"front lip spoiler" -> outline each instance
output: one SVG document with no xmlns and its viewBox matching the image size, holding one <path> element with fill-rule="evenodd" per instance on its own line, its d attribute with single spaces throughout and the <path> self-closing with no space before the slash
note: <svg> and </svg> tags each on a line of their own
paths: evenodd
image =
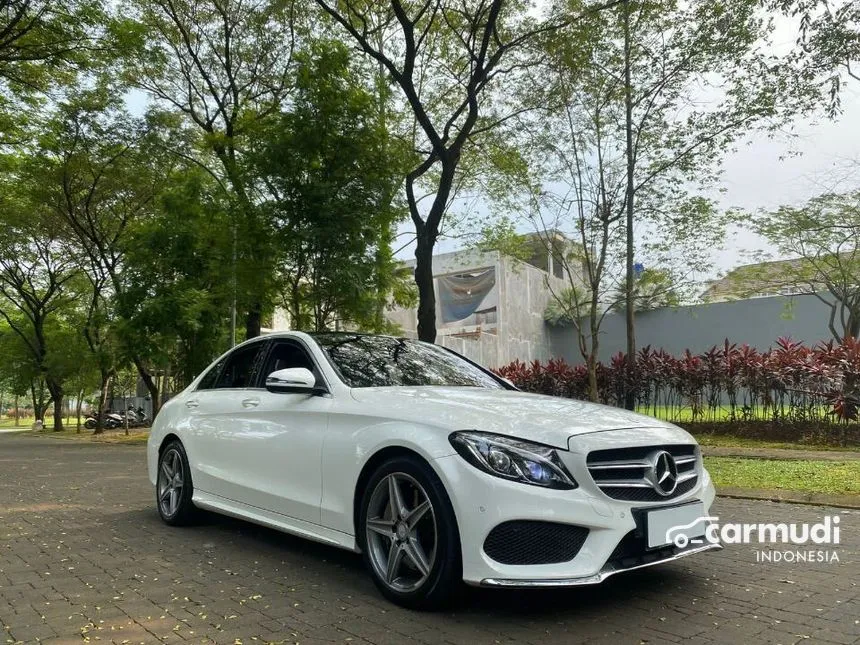
<svg viewBox="0 0 860 645">
<path fill-rule="evenodd" d="M 502 579 L 490 578 L 482 580 L 480 585 L 490 587 L 517 587 L 521 588 L 532 587 L 536 588 L 559 587 L 569 587 L 585 585 L 599 584 L 611 576 L 616 574 L 674 561 L 684 557 L 712 550 L 720 550 L 724 547 L 719 543 L 708 543 L 708 544 L 685 550 L 663 559 L 622 568 L 609 567 L 594 575 L 576 578 L 556 579 Z"/>
</svg>

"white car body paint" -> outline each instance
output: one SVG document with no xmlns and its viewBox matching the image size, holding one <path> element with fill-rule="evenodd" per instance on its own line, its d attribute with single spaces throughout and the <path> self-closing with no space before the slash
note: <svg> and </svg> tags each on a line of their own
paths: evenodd
<svg viewBox="0 0 860 645">
<path fill-rule="evenodd" d="M 291 338 L 303 344 L 312 356 L 330 393 L 326 394 L 274 393 L 261 388 L 196 390 L 202 376 L 164 405 L 154 422 L 148 443 L 148 472 L 153 486 L 156 482 L 159 450 L 168 434 L 180 438 L 188 455 L 197 506 L 351 550 L 357 550 L 354 506 L 358 477 L 369 460 L 381 450 L 393 447 L 410 450 L 424 459 L 440 478 L 455 510 L 462 548 L 463 578 L 467 583 L 533 586 L 598 582 L 615 571 L 607 570 L 607 561 L 620 540 L 637 526 L 631 509 L 660 508 L 694 500 L 702 501 L 707 514 L 716 493 L 696 447 L 697 485 L 679 497 L 653 502 L 631 502 L 611 498 L 596 485 L 585 464 L 589 451 L 626 447 L 697 444 L 691 435 L 674 425 L 632 412 L 579 401 L 513 391 L 463 387 L 401 387 L 349 388 L 310 335 L 288 331 L 247 342 L 265 342 L 273 338 Z M 572 490 L 554 490 L 502 479 L 479 470 L 454 451 L 448 436 L 458 430 L 480 430 L 553 446 L 579 486 Z M 508 520 L 541 520 L 589 527 L 589 537 L 571 562 L 539 565 L 506 565 L 495 561 L 483 551 L 484 540 L 494 527 Z"/>
</svg>

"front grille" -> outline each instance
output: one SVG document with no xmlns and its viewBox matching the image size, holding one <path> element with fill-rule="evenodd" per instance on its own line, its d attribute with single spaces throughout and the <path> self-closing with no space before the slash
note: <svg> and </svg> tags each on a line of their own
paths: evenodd
<svg viewBox="0 0 860 645">
<path fill-rule="evenodd" d="M 696 486 L 698 477 L 697 463 L 698 458 L 696 445 L 680 444 L 607 449 L 594 451 L 587 456 L 587 467 L 594 482 L 607 496 L 619 500 L 643 502 L 659 502 L 673 499 L 688 493 Z M 651 456 L 661 451 L 665 451 L 671 454 L 677 467 L 677 480 L 675 490 L 669 495 L 662 495 L 646 477 L 651 467 Z"/>
<path fill-rule="evenodd" d="M 492 529 L 484 543 L 484 550 L 488 556 L 499 563 L 513 565 L 530 565 L 568 562 L 576 556 L 582 547 L 589 533 L 588 528 L 564 524 L 539 521 L 517 520 L 502 523 Z"/>
</svg>

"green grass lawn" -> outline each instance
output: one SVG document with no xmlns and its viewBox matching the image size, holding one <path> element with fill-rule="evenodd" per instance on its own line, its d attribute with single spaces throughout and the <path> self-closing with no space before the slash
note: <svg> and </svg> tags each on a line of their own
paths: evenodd
<svg viewBox="0 0 860 645">
<path fill-rule="evenodd" d="M 716 421 L 730 421 L 730 406 L 720 406 L 711 411 L 709 407 L 704 409 L 703 414 L 694 419 L 692 408 L 688 406 L 679 408 L 659 405 L 655 408 L 653 405 L 646 408 L 641 406 L 637 408 L 637 412 L 665 420 L 680 422 L 703 421 L 711 422 Z M 773 409 L 760 406 L 754 406 L 747 420 L 771 420 L 773 416 Z M 819 410 L 821 418 L 825 418 L 829 408 L 821 407 Z M 735 410 L 739 420 L 741 415 L 740 406 Z"/>
<path fill-rule="evenodd" d="M 748 459 L 728 457 L 704 457 L 705 466 L 711 474 L 717 487 L 724 486 L 743 488 L 788 490 L 832 494 L 860 494 L 860 460 L 847 462 Z"/>
<path fill-rule="evenodd" d="M 149 429 L 130 429 L 127 436 L 124 429 L 107 430 L 98 435 L 94 435 L 91 430 L 82 429 L 80 433 L 77 432 L 74 426 L 71 426 L 59 433 L 51 432 L 38 432 L 40 433 L 29 432 L 24 434 L 39 436 L 48 436 L 54 438 L 102 443 L 125 444 L 145 444 L 149 435 Z"/>
<path fill-rule="evenodd" d="M 726 447 L 761 448 L 769 448 L 793 450 L 810 450 L 833 451 L 860 452 L 860 446 L 855 445 L 837 446 L 815 443 L 785 442 L 727 435 L 721 435 L 697 433 L 692 433 L 701 446 Z"/>
</svg>

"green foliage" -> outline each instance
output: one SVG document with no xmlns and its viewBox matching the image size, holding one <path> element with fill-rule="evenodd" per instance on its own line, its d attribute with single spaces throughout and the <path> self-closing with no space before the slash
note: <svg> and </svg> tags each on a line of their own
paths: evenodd
<svg viewBox="0 0 860 645">
<path fill-rule="evenodd" d="M 854 0 L 768 0 L 763 4 L 770 9 L 777 10 L 794 19 L 798 25 L 798 45 L 792 53 L 792 60 L 807 77 L 810 91 L 818 92 L 827 105 L 828 112 L 832 117 L 840 112 L 842 88 L 846 80 L 860 81 L 860 5 Z"/>
<path fill-rule="evenodd" d="M 633 288 L 634 304 L 636 311 L 646 311 L 664 307 L 678 306 L 681 302 L 681 297 L 676 287 L 676 279 L 669 271 L 651 268 L 646 268 L 636 277 Z M 626 283 L 617 290 L 612 307 L 615 311 L 623 311 L 625 307 Z"/>
<path fill-rule="evenodd" d="M 584 290 L 570 285 L 550 300 L 544 313 L 544 320 L 548 323 L 555 326 L 578 325 L 581 319 L 587 315 L 589 298 Z"/>
<path fill-rule="evenodd" d="M 514 223 L 509 217 L 505 216 L 498 220 L 485 225 L 481 229 L 475 247 L 481 251 L 497 251 L 506 256 L 522 261 L 526 261 L 532 257 L 535 251 L 533 241 L 516 230 Z"/>
<path fill-rule="evenodd" d="M 186 125 L 197 133 L 196 146 L 190 149 L 181 142 L 170 147 L 175 153 L 207 169 L 232 201 L 230 212 L 236 240 L 236 278 L 239 310 L 245 312 L 247 333 L 258 335 L 261 317 L 269 307 L 275 273 L 275 252 L 272 226 L 259 211 L 253 188 L 256 178 L 250 174 L 245 153 L 255 132 L 266 129 L 269 118 L 276 119 L 279 111 L 288 104 L 294 78 L 293 57 L 305 32 L 303 4 L 294 0 L 249 3 L 237 2 L 205 3 L 190 1 L 125 0 L 120 7 L 125 18 L 118 29 L 130 43 L 131 54 L 127 57 L 126 76 L 130 83 L 147 92 L 159 107 L 181 117 Z"/>
<path fill-rule="evenodd" d="M 211 178 L 200 169 L 188 169 L 175 175 L 157 199 L 152 215 L 132 227 L 127 245 L 124 284 L 120 307 L 123 313 L 121 332 L 127 343 L 133 343 L 135 351 L 159 372 L 172 372 L 183 388 L 219 353 L 229 345 L 229 313 L 232 294 L 231 258 L 232 239 L 228 206 L 213 187 Z"/>
<path fill-rule="evenodd" d="M 110 46 L 104 39 L 104 28 L 108 21 L 103 3 L 97 0 L 0 0 L 0 15 L 4 16 L 0 31 L 0 144 L 21 143 L 25 138 L 26 128 L 32 124 L 33 109 L 44 103 L 45 96 L 60 86 L 68 86 L 75 80 L 81 70 L 107 60 L 101 54 Z"/>
<path fill-rule="evenodd" d="M 274 224 L 276 246 L 281 275 L 281 293 L 294 328 L 323 330 L 338 325 L 351 325 L 370 330 L 377 328 L 376 299 L 410 300 L 403 284 L 407 278 L 392 257 L 389 245 L 395 224 L 406 214 L 394 200 L 406 158 L 405 150 L 392 139 L 378 113 L 375 97 L 362 86 L 361 79 L 350 63 L 348 48 L 339 42 L 316 42 L 310 51 L 298 54 L 293 107 L 262 130 L 254 155 L 255 169 L 267 198 L 261 209 Z"/>
<path fill-rule="evenodd" d="M 753 266 L 735 274 L 735 287 L 756 291 L 788 292 L 814 295 L 827 305 L 830 311 L 829 326 L 835 339 L 860 335 L 860 294 L 857 287 L 860 282 L 860 191 L 839 194 L 828 193 L 818 196 L 799 206 L 783 206 L 772 212 L 759 214 L 751 218 L 755 230 L 767 240 L 775 252 L 795 259 L 765 265 L 757 269 Z"/>
</svg>

